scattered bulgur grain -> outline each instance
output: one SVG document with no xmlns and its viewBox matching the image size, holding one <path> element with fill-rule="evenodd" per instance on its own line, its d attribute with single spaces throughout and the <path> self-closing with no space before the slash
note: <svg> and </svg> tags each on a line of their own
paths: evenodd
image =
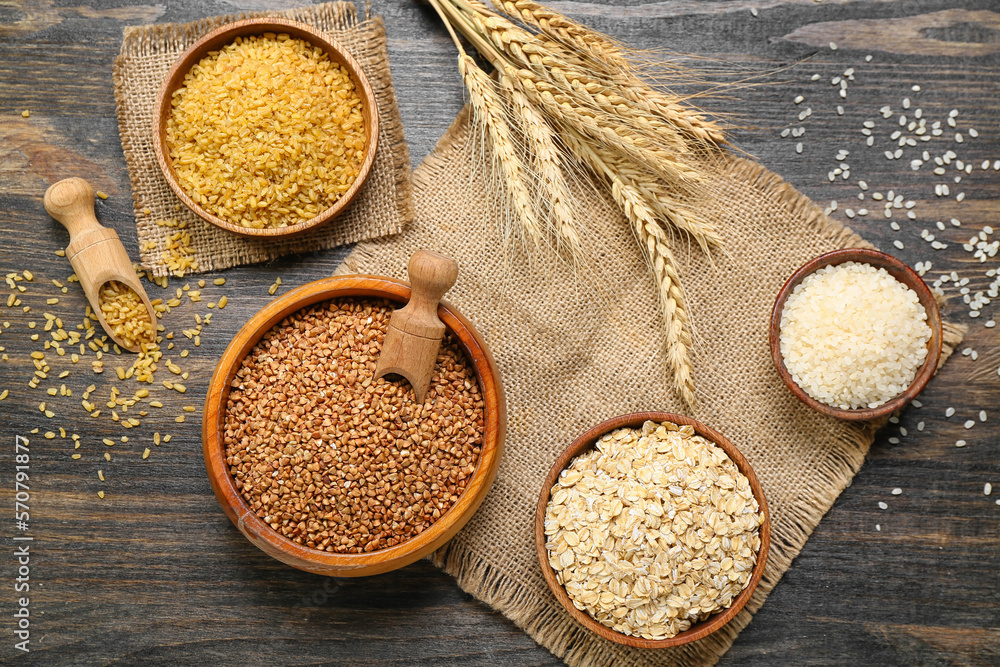
<svg viewBox="0 0 1000 667">
<path fill-rule="evenodd" d="M 151 450 L 149 448 L 145 448 L 142 455 L 142 459 L 144 459 L 144 460 L 148 458 Z"/>
</svg>

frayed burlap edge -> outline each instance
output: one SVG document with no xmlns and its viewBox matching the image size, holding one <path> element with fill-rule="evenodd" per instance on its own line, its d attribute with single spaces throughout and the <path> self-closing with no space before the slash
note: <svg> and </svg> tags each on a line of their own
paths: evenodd
<svg viewBox="0 0 1000 667">
<path fill-rule="evenodd" d="M 145 205 L 140 195 L 144 189 L 140 175 L 159 168 L 140 159 L 132 141 L 132 134 L 125 129 L 127 108 L 122 86 L 125 63 L 129 57 L 152 56 L 182 51 L 203 35 L 220 25 L 237 20 L 270 16 L 287 18 L 318 26 L 327 31 L 372 30 L 371 41 L 385 49 L 385 30 L 381 17 L 371 17 L 366 9 L 365 21 L 359 23 L 355 5 L 347 2 L 336 2 L 282 11 L 259 11 L 212 17 L 185 24 L 176 23 L 125 27 L 120 52 L 113 64 L 112 75 L 120 137 L 130 176 L 142 264 L 156 276 L 167 276 L 169 272 L 160 254 L 166 230 L 153 236 L 153 222 L 144 212 Z M 394 219 L 372 219 L 349 230 L 338 229 L 336 220 L 301 236 L 285 241 L 259 240 L 224 232 L 202 221 L 185 209 L 191 233 L 200 229 L 223 238 L 223 248 L 216 254 L 200 254 L 197 273 L 270 260 L 287 254 L 328 248 L 397 233 L 413 220 L 414 212 L 412 193 L 410 156 L 387 58 L 383 67 L 365 69 L 377 99 L 380 124 L 379 152 L 387 151 L 391 161 L 391 181 L 394 186 Z M 156 249 L 143 250 L 144 240 L 157 242 Z"/>
<path fill-rule="evenodd" d="M 667 650 L 675 661 L 691 664 L 714 664 L 724 655 L 789 567 L 821 520 L 860 469 L 877 431 L 886 421 L 855 425 L 840 440 L 846 447 L 813 471 L 808 484 L 802 485 L 816 494 L 811 498 L 799 498 L 790 504 L 786 522 L 773 528 L 767 567 L 759 586 L 746 607 L 726 626 L 709 637 L 685 646 Z M 614 644 L 594 641 L 593 636 L 559 607 L 549 604 L 534 592 L 523 588 L 507 576 L 477 557 L 475 553 L 452 542 L 432 555 L 433 562 L 455 578 L 462 589 L 500 611 L 544 647 L 573 667 L 602 667 L 615 664 Z M 775 197 L 808 227 L 840 247 L 875 247 L 847 227 L 829 219 L 812 201 L 778 176 L 757 163 L 736 157 L 727 159 L 720 167 L 720 176 L 752 184 L 765 196 Z M 413 173 L 414 187 L 419 191 L 429 173 L 442 166 L 441 149 L 452 142 L 467 113 L 464 109 L 432 152 Z M 953 352 L 968 329 L 964 326 L 945 322 L 943 328 L 943 347 L 939 368 Z M 338 273 L 352 272 L 369 257 L 360 246 L 345 261 Z"/>
</svg>

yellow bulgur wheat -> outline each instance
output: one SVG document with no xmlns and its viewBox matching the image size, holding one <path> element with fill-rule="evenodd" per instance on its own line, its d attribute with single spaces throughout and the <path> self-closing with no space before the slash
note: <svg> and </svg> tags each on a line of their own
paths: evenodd
<svg viewBox="0 0 1000 667">
<path fill-rule="evenodd" d="M 147 309 L 138 294 L 126 285 L 117 281 L 110 281 L 102 285 L 99 294 L 99 303 L 104 319 L 112 329 L 113 334 L 131 348 L 136 347 L 143 343 L 152 344 L 155 337 L 154 328 Z"/>
<path fill-rule="evenodd" d="M 346 70 L 318 48 L 287 34 L 242 37 L 194 65 L 172 98 L 172 114 L 167 124 L 167 144 L 181 187 L 206 210 L 229 222 L 252 228 L 282 228 L 309 220 L 334 204 L 356 179 L 364 158 L 365 126 L 360 98 Z"/>
</svg>

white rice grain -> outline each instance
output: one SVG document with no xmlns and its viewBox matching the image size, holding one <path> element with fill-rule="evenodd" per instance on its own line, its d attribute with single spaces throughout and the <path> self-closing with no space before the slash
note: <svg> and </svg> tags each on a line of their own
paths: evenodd
<svg viewBox="0 0 1000 667">
<path fill-rule="evenodd" d="M 907 389 L 927 356 L 927 343 L 931 335 L 926 313 L 916 294 L 885 271 L 866 264 L 848 262 L 816 271 L 795 288 L 784 306 L 780 326 L 780 348 L 786 367 L 796 383 L 813 398 L 828 405 L 849 409 L 879 406 Z"/>
</svg>

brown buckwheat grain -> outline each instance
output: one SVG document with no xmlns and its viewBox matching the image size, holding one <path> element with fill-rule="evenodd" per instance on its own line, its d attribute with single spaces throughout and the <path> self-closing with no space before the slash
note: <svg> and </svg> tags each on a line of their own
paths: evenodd
<svg viewBox="0 0 1000 667">
<path fill-rule="evenodd" d="M 224 438 L 228 464 L 239 490 L 258 516 L 285 537 L 305 546 L 337 553 L 363 553 L 397 545 L 425 531 L 457 501 L 477 466 L 484 429 L 484 404 L 475 372 L 450 333 L 444 339 L 426 401 L 417 405 L 408 382 L 372 379 L 393 306 L 378 300 L 324 302 L 296 312 L 269 331 L 244 359 L 231 385 L 226 411 Z"/>
</svg>

